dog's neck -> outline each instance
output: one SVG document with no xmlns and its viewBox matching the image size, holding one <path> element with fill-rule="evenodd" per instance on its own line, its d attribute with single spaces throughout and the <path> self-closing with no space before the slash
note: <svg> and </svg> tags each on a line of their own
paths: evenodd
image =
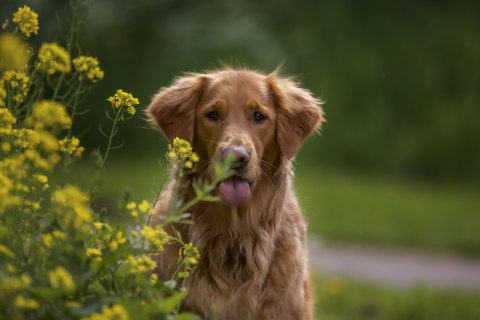
<svg viewBox="0 0 480 320">
<path fill-rule="evenodd" d="M 191 217 L 193 224 L 186 227 L 185 241 L 195 243 L 202 255 L 202 263 L 209 263 L 209 272 L 219 277 L 226 273 L 233 273 L 236 284 L 240 284 L 251 278 L 255 274 L 260 276 L 267 273 L 274 248 L 274 244 L 278 234 L 287 193 L 291 191 L 291 177 L 293 172 L 290 160 L 283 159 L 276 170 L 270 176 L 264 175 L 255 182 L 256 186 L 252 189 L 252 193 L 246 204 L 238 208 L 225 206 L 222 202 L 201 202 L 192 208 Z M 187 199 L 195 196 L 190 189 L 187 193 Z"/>
</svg>

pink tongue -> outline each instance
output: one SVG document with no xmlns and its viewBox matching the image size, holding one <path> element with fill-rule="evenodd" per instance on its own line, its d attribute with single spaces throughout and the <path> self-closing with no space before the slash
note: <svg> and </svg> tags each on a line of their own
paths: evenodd
<svg viewBox="0 0 480 320">
<path fill-rule="evenodd" d="M 235 179 L 231 179 L 221 182 L 219 188 L 219 192 L 223 203 L 228 206 L 236 207 L 240 207 L 246 202 L 250 195 L 250 188 L 249 184 L 245 181 L 239 179 L 233 178 Z"/>
</svg>

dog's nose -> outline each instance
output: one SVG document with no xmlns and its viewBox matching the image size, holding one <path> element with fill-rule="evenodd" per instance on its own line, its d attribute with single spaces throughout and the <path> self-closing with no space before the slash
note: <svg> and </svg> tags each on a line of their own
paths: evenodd
<svg viewBox="0 0 480 320">
<path fill-rule="evenodd" d="M 221 153 L 221 158 L 222 162 L 224 161 L 228 154 L 230 154 L 234 156 L 235 157 L 235 161 L 232 167 L 236 169 L 240 169 L 245 168 L 248 164 L 250 160 L 251 153 L 244 147 L 226 147 Z"/>
</svg>

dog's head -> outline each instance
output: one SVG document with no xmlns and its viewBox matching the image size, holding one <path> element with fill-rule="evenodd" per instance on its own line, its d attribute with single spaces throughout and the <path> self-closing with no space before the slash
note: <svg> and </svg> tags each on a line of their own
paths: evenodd
<svg viewBox="0 0 480 320">
<path fill-rule="evenodd" d="M 147 109 L 147 113 L 151 120 L 156 123 L 171 143 L 176 136 L 191 143 L 201 160 L 197 173 L 212 178 L 213 172 L 212 162 L 222 162 L 228 154 L 232 154 L 236 160 L 234 164 L 235 175 L 219 185 L 218 191 L 224 205 L 238 207 L 247 202 L 251 192 L 256 186 L 255 182 L 266 177 L 278 167 L 282 156 L 288 160 L 294 157 L 304 140 L 319 127 L 324 118 L 320 100 L 313 97 L 309 91 L 300 88 L 293 79 L 279 76 L 277 72 L 267 75 L 245 70 L 229 70 L 203 74 L 190 74 L 177 78 L 171 86 L 161 89 Z"/>
</svg>

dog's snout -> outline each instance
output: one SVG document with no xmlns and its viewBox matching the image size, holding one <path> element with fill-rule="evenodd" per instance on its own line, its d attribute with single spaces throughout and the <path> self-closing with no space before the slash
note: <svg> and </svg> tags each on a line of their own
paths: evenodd
<svg viewBox="0 0 480 320">
<path fill-rule="evenodd" d="M 233 165 L 233 168 L 239 169 L 244 168 L 247 166 L 250 160 L 251 155 L 249 151 L 244 147 L 226 147 L 221 153 L 221 159 L 223 162 L 229 153 L 235 157 L 235 161 Z"/>
</svg>

